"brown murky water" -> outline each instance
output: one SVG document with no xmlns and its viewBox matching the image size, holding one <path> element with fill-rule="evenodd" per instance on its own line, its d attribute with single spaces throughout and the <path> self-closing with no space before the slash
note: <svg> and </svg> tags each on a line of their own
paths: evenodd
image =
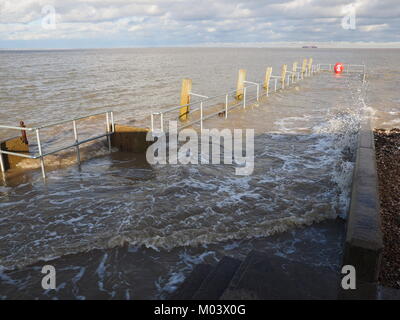
<svg viewBox="0 0 400 320">
<path fill-rule="evenodd" d="M 261 81 L 266 66 L 272 65 L 276 73 L 280 65 L 312 56 L 315 63 L 366 63 L 368 70 L 367 82 L 363 84 L 357 75 L 321 74 L 303 81 L 296 87 L 272 95 L 257 106 L 232 111 L 227 120 L 215 117 L 204 123 L 207 128 L 255 128 L 255 169 L 251 176 L 235 176 L 235 165 L 148 165 L 143 156 L 113 152 L 110 156 L 103 142 L 93 143 L 83 150 L 84 161 L 80 167 L 76 165 L 74 151 L 48 158 L 46 165 L 49 169 L 47 182 L 43 184 L 37 162 L 25 161 L 0 184 L 0 299 L 25 298 L 115 299 L 162 298 L 179 285 L 194 265 L 204 261 L 214 263 L 225 254 L 241 258 L 253 248 L 272 251 L 276 254 L 336 268 L 342 239 L 333 238 L 326 228 L 309 228 L 302 232 L 297 227 L 346 216 L 357 132 L 362 111 L 372 112 L 377 127 L 400 126 L 399 100 L 398 50 L 254 49 L 146 49 L 67 51 L 0 52 L 0 123 L 14 125 L 22 119 L 31 126 L 112 109 L 118 122 L 149 126 L 149 113 L 178 103 L 181 78 L 193 78 L 193 92 L 210 96 L 224 93 L 235 85 L 238 68 L 246 68 L 250 81 Z M 49 149 L 72 140 L 72 129 L 57 126 L 44 132 L 45 148 Z M 47 260 L 57 268 L 57 291 L 43 291 L 40 286 L 42 266 Z M 104 120 L 97 117 L 78 123 L 81 137 L 88 137 L 104 130 Z M 301 238 L 315 248 L 308 256 L 300 247 Z M 1 138 L 14 134 L 7 131 L 0 131 Z"/>
</svg>

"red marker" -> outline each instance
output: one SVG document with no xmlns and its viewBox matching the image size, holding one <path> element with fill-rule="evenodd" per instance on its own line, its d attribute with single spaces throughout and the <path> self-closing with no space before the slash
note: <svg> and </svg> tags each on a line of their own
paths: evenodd
<svg viewBox="0 0 400 320">
<path fill-rule="evenodd" d="M 342 63 L 336 63 L 334 67 L 334 71 L 336 74 L 340 74 L 344 71 L 344 67 Z"/>
</svg>

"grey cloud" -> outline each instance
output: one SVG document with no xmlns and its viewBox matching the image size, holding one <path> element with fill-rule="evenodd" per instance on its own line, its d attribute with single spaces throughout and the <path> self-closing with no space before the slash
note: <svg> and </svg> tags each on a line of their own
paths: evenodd
<svg viewBox="0 0 400 320">
<path fill-rule="evenodd" d="M 234 42 L 308 41 L 312 42 L 325 41 L 399 41 L 400 27 L 400 9 L 399 0 L 251 0 L 156 0 L 152 1 L 142 0 L 93 0 L 89 1 L 77 0 L 20 0 L 16 2 L 8 0 L 0 0 L 0 44 L 6 40 L 22 40 L 45 39 L 51 40 L 66 39 L 101 39 L 102 43 L 108 39 L 114 43 L 118 41 L 135 45 L 171 44 L 175 45 Z M 59 24 L 56 31 L 50 33 L 41 29 L 38 23 L 42 17 L 41 8 L 46 4 L 53 5 L 56 10 Z M 345 5 L 355 5 L 358 25 L 357 30 L 344 30 L 341 26 Z"/>
</svg>

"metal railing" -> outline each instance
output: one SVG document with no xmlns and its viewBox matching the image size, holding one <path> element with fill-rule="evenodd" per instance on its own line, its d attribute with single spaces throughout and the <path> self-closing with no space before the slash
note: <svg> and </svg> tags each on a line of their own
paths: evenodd
<svg viewBox="0 0 400 320">
<path fill-rule="evenodd" d="M 5 166 L 3 154 L 32 159 L 40 159 L 41 167 L 43 178 L 46 178 L 44 158 L 49 155 L 71 148 L 75 148 L 76 152 L 77 162 L 80 164 L 81 159 L 79 145 L 105 137 L 107 138 L 109 152 L 111 152 L 111 135 L 115 132 L 114 115 L 112 111 L 107 111 L 71 119 L 65 120 L 42 126 L 30 128 L 0 125 L 0 129 L 8 129 L 35 133 L 38 148 L 38 152 L 34 154 L 13 152 L 0 149 L 0 165 L 3 175 L 5 171 Z M 252 101 L 259 101 L 261 97 L 269 95 L 270 90 L 265 90 L 261 91 L 265 83 L 262 82 L 243 81 L 248 85 L 243 87 L 241 99 L 236 99 L 237 89 L 233 89 L 224 94 L 213 96 L 211 97 L 191 92 L 189 94 L 202 99 L 185 105 L 181 105 L 157 112 L 151 113 L 151 131 L 155 132 L 155 117 L 159 115 L 160 131 L 164 132 L 164 124 L 166 115 L 186 107 L 191 107 L 190 111 L 191 115 L 198 111 L 199 118 L 181 124 L 178 130 L 200 123 L 200 130 L 203 131 L 203 124 L 205 120 L 216 115 L 224 115 L 225 120 L 228 116 L 229 111 L 239 107 L 246 109 L 248 103 Z M 40 134 L 40 130 L 50 127 L 67 123 L 72 121 L 72 126 L 74 137 L 74 143 L 59 148 L 48 152 L 43 152 Z M 282 76 L 271 75 L 269 80 L 268 87 L 270 89 L 273 81 L 272 92 L 276 92 L 280 89 L 284 89 L 286 84 L 287 87 L 309 76 L 322 71 L 332 71 L 334 64 L 315 64 L 303 71 L 303 67 L 299 67 L 294 71 L 287 70 L 284 83 L 282 81 Z M 106 114 L 106 133 L 80 141 L 78 137 L 77 121 L 102 114 Z M 366 71 L 365 65 L 345 64 L 345 73 L 363 73 L 363 81 L 365 81 Z M 210 104 L 212 100 L 223 99 L 224 103 Z M 256 87 L 256 94 L 253 96 L 249 95 L 249 90 Z M 207 103 L 212 111 L 206 115 Z M 172 116 L 172 119 L 178 120 L 180 116 Z M 223 108 L 216 108 L 217 106 L 223 104 Z"/>
<path fill-rule="evenodd" d="M 232 89 L 224 94 L 213 96 L 211 97 L 191 92 L 190 95 L 201 98 L 201 100 L 195 101 L 185 105 L 177 106 L 161 111 L 151 113 L 150 118 L 151 123 L 150 126 L 152 133 L 156 130 L 155 126 L 156 120 L 158 117 L 159 127 L 158 131 L 165 132 L 165 122 L 167 115 L 186 107 L 191 107 L 190 114 L 197 112 L 199 113 L 198 119 L 182 123 L 179 127 L 178 130 L 200 123 L 200 130 L 203 131 L 203 124 L 205 120 L 216 115 L 224 115 L 225 120 L 228 116 L 229 111 L 241 106 L 245 110 L 250 101 L 259 101 L 261 97 L 268 96 L 269 90 L 260 91 L 264 84 L 263 82 L 244 81 L 244 84 L 249 84 L 243 87 L 243 96 L 241 100 L 235 98 L 238 89 Z M 295 72 L 291 71 L 287 71 L 287 75 L 285 77 L 285 82 L 288 87 L 292 84 L 305 78 L 303 76 L 309 76 L 317 72 L 317 65 L 312 65 L 311 69 L 307 68 L 305 73 L 301 72 L 301 68 Z M 282 88 L 282 76 L 271 75 L 269 82 L 269 88 L 271 88 L 271 81 L 273 84 L 272 91 L 275 92 Z M 206 113 L 207 105 L 215 109 L 218 104 L 223 104 L 223 107 L 207 114 Z M 256 92 L 254 96 L 249 95 L 249 90 L 252 88 L 256 88 Z M 223 102 L 219 101 L 219 103 L 209 104 L 214 100 L 223 98 Z M 172 115 L 170 119 L 178 120 L 180 116 Z M 295 81 L 291 80 L 294 74 Z"/>
<path fill-rule="evenodd" d="M 343 64 L 344 68 L 344 74 L 356 73 L 362 75 L 362 82 L 365 83 L 366 79 L 366 65 L 364 64 Z M 332 72 L 334 67 L 334 64 L 317 64 L 317 68 L 318 72 L 325 71 Z"/>
<path fill-rule="evenodd" d="M 237 92 L 237 89 L 233 89 L 224 94 L 214 96 L 210 97 L 194 93 L 190 93 L 190 95 L 203 98 L 202 100 L 191 102 L 187 105 L 177 106 L 161 111 L 151 113 L 151 131 L 155 131 L 155 117 L 158 116 L 160 124 L 160 131 L 164 133 L 164 122 L 167 114 L 171 113 L 185 107 L 191 107 L 190 113 L 199 112 L 199 118 L 188 122 L 182 123 L 178 129 L 180 130 L 198 123 L 200 123 L 200 130 L 203 131 L 203 122 L 207 119 L 219 114 L 224 116 L 226 120 L 228 116 L 229 111 L 241 106 L 246 110 L 247 103 L 254 100 L 258 101 L 262 96 L 260 93 L 260 86 L 263 84 L 249 81 L 243 81 L 248 84 L 248 86 L 244 86 L 243 91 L 243 97 L 240 101 L 234 98 Z M 210 105 L 211 102 L 217 99 L 223 99 L 223 108 L 212 111 L 205 115 L 206 105 L 209 104 L 211 108 L 215 108 L 218 103 Z M 256 88 L 256 92 L 255 96 L 249 96 L 249 89 L 254 87 Z M 172 119 L 178 120 L 180 116 L 172 116 Z"/>
<path fill-rule="evenodd" d="M 343 64 L 344 68 L 344 73 L 366 73 L 366 66 L 363 64 Z M 335 64 L 317 64 L 317 67 L 318 71 L 333 71 L 333 68 Z"/>
<path fill-rule="evenodd" d="M 46 178 L 44 158 L 49 155 L 54 154 L 67 149 L 74 148 L 76 149 L 76 154 L 78 165 L 81 162 L 79 145 L 106 137 L 108 144 L 109 152 L 111 152 L 111 135 L 115 132 L 114 115 L 112 111 L 107 111 L 61 121 L 41 126 L 29 128 L 30 127 L 20 127 L 0 125 L 0 129 L 4 129 L 33 132 L 35 133 L 38 150 L 38 152 L 34 154 L 30 154 L 13 152 L 0 149 L 0 165 L 3 175 L 5 171 L 5 162 L 4 164 L 3 154 L 32 159 L 40 159 L 40 162 L 43 178 Z M 74 136 L 74 143 L 56 149 L 48 152 L 43 152 L 40 134 L 40 130 L 54 126 L 65 124 L 71 122 Z M 106 117 L 106 132 L 100 135 L 82 140 L 79 140 L 78 134 L 77 121 L 89 118 L 95 116 L 103 115 L 104 113 Z"/>
<path fill-rule="evenodd" d="M 166 115 L 179 110 L 185 107 L 191 107 L 190 113 L 199 112 L 199 119 L 183 123 L 178 129 L 182 129 L 190 126 L 197 123 L 200 123 L 201 131 L 203 128 L 203 121 L 224 111 L 225 117 L 226 119 L 229 111 L 243 104 L 239 101 L 233 105 L 229 105 L 230 99 L 236 92 L 236 89 L 230 91 L 225 94 L 218 95 L 210 97 L 191 93 L 191 96 L 204 97 L 204 99 L 197 101 L 191 102 L 188 104 L 180 106 L 176 106 L 162 111 L 156 112 L 151 113 L 151 131 L 155 131 L 155 120 L 156 116 L 159 116 L 160 127 L 160 131 L 164 133 L 164 122 L 166 118 Z M 218 98 L 224 98 L 224 109 L 221 109 L 210 114 L 204 115 L 205 107 L 206 104 Z M 246 99 L 247 87 L 244 87 L 243 92 L 244 108 L 246 107 L 245 103 Z M 175 120 L 179 120 L 179 116 L 172 116 L 171 118 Z"/>
</svg>

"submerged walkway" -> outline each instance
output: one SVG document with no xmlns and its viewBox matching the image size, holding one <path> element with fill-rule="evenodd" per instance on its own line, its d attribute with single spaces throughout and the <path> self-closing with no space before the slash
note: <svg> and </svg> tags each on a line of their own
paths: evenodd
<svg viewBox="0 0 400 320">
<path fill-rule="evenodd" d="M 320 223 L 267 238 L 275 246 L 268 248 L 256 248 L 252 251 L 242 260 L 224 256 L 216 266 L 199 264 L 177 291 L 167 298 L 174 299 L 225 299 L 230 300 L 263 299 L 336 299 L 338 295 L 340 269 L 344 239 L 344 221 L 340 219 Z"/>
<path fill-rule="evenodd" d="M 1 272 L 3 298 L 27 296 L 27 292 L 39 298 L 145 298 L 164 298 L 187 277 L 196 265 L 204 264 L 214 266 L 226 256 L 247 263 L 242 275 L 258 273 L 259 265 L 253 261 L 266 258 L 271 272 L 284 261 L 300 265 L 309 270 L 319 267 L 335 274 L 340 263 L 341 245 L 343 238 L 343 222 L 336 217 L 346 214 L 350 180 L 354 162 L 352 147 L 357 130 L 357 111 L 359 107 L 359 83 L 335 78 L 330 75 L 317 75 L 259 102 L 258 106 L 233 110 L 226 121 L 218 117 L 207 120 L 206 128 L 252 128 L 256 130 L 255 149 L 255 170 L 251 176 L 240 177 L 234 174 L 235 165 L 192 165 L 150 166 L 143 161 L 143 157 L 117 153 L 87 161 L 82 171 L 72 167 L 52 173 L 47 179 L 47 185 L 28 183 L 18 188 L 6 188 L 2 203 L 2 250 L 1 263 L 12 270 Z M 58 282 L 63 285 L 57 292 L 43 293 L 35 281 L 38 266 L 43 257 L 50 259 L 53 266 L 69 272 L 59 273 Z M 240 288 L 261 296 L 262 292 L 252 290 L 239 281 L 231 289 L 233 295 Z M 21 221 L 23 226 L 31 226 L 31 230 L 15 228 L 15 221 Z M 22 270 L 11 269 L 18 264 Z M 313 288 L 314 295 L 322 294 Z"/>
</svg>

